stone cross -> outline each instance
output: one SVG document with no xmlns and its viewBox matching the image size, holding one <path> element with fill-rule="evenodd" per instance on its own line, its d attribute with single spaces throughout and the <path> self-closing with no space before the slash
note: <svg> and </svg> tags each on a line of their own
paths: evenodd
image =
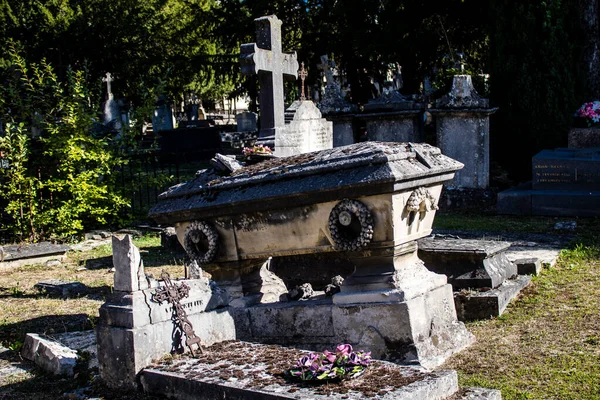
<svg viewBox="0 0 600 400">
<path fill-rule="evenodd" d="M 281 47 L 281 21 L 274 15 L 255 18 L 257 43 L 242 44 L 240 58 L 242 73 L 246 75 L 258 74 L 260 87 L 260 110 L 261 128 L 259 139 L 274 137 L 276 130 L 284 126 L 284 100 L 283 77 L 292 77 L 297 80 L 298 63 L 296 53 L 283 53 Z"/>
<path fill-rule="evenodd" d="M 190 288 L 184 283 L 177 285 L 172 282 L 168 273 L 163 269 L 161 276 L 164 282 L 164 287 L 157 288 L 151 299 L 160 304 L 165 301 L 169 303 L 173 304 L 173 321 L 184 333 L 186 337 L 186 344 L 194 357 L 194 352 L 192 345 L 196 344 L 201 354 L 202 352 L 201 341 L 194 331 L 191 323 L 187 317 L 187 314 L 180 302 L 183 298 L 188 297 Z"/>
<path fill-rule="evenodd" d="M 305 99 L 306 101 L 305 92 L 305 80 L 309 73 L 305 70 L 304 65 L 304 61 L 303 63 L 302 61 L 300 70 L 298 72 L 298 76 L 300 77 L 301 81 L 301 91 L 300 100 L 304 101 Z"/>
<path fill-rule="evenodd" d="M 111 82 L 115 80 L 114 79 L 111 74 L 112 73 L 107 72 L 105 78 L 102 78 L 102 81 L 107 83 L 107 90 L 108 96 L 109 98 L 112 94 L 111 87 Z"/>
</svg>

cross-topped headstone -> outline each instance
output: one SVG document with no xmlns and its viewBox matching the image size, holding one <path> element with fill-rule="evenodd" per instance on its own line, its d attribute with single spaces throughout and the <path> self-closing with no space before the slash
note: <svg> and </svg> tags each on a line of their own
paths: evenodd
<svg viewBox="0 0 600 400">
<path fill-rule="evenodd" d="M 107 91 L 108 97 L 111 97 L 112 93 L 111 88 L 111 82 L 115 80 L 114 79 L 109 71 L 106 74 L 106 77 L 102 78 L 102 81 L 107 83 Z"/>
<path fill-rule="evenodd" d="M 305 80 L 309 73 L 305 70 L 304 65 L 304 61 L 303 63 L 302 61 L 300 71 L 299 69 L 298 74 L 301 80 L 301 91 L 300 100 L 304 101 L 305 99 L 306 101 L 305 92 Z"/>
<path fill-rule="evenodd" d="M 257 43 L 242 44 L 240 58 L 242 73 L 246 75 L 258 74 L 260 87 L 260 114 L 261 128 L 258 140 L 273 139 L 277 129 L 284 127 L 284 102 L 283 77 L 290 77 L 297 80 L 298 63 L 296 53 L 283 53 L 281 45 L 281 21 L 274 15 L 255 18 Z"/>
</svg>

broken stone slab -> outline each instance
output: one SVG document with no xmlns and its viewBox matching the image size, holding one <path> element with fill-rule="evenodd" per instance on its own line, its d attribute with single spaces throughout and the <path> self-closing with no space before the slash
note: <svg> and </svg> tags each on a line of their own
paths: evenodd
<svg viewBox="0 0 600 400">
<path fill-rule="evenodd" d="M 77 351 L 65 346 L 57 341 L 47 338 L 37 334 L 30 333 L 26 335 L 21 352 L 21 356 L 26 359 L 34 362 L 41 368 L 50 373 L 57 375 L 62 375 L 73 376 L 73 369 L 75 366 L 78 358 Z"/>
<path fill-rule="evenodd" d="M 11 268 L 34 264 L 43 264 L 52 261 L 62 261 L 67 251 L 72 250 L 69 246 L 44 242 L 39 243 L 15 245 L 0 246 L 0 268 Z"/>
<path fill-rule="evenodd" d="M 55 295 L 65 297 L 80 295 L 86 292 L 87 287 L 80 282 L 63 280 L 59 279 L 50 279 L 48 280 L 40 281 L 33 286 L 40 291 L 50 295 Z"/>
<path fill-rule="evenodd" d="M 433 272 L 445 274 L 455 290 L 470 288 L 497 288 L 507 279 L 517 276 L 517 268 L 506 256 L 505 251 L 512 245 L 508 242 L 470 239 L 449 239 L 425 238 L 418 241 L 419 251 L 419 257 L 424 261 L 427 268 Z"/>
<path fill-rule="evenodd" d="M 132 292 L 147 289 L 149 285 L 144 272 L 144 268 L 139 251 L 133 243 L 131 235 L 127 234 L 123 239 L 119 239 L 116 235 L 112 237 L 113 260 L 113 265 L 115 269 L 114 282 L 114 291 Z"/>
<path fill-rule="evenodd" d="M 233 157 L 226 156 L 218 153 L 216 153 L 214 157 L 210 160 L 210 164 L 222 171 L 229 173 L 234 172 L 239 169 L 240 169 L 244 166 Z"/>
<path fill-rule="evenodd" d="M 522 258 L 516 259 L 512 262 L 517 266 L 518 274 L 521 275 L 530 275 L 537 276 L 541 271 L 542 267 L 542 263 L 538 258 L 534 257 L 528 258 Z"/>
<path fill-rule="evenodd" d="M 88 368 L 98 367 L 97 353 L 96 338 L 96 334 L 94 330 L 85 330 L 87 331 L 69 332 L 52 335 L 52 338 L 65 346 L 78 352 L 87 352 L 89 355 L 89 361 Z"/>
<path fill-rule="evenodd" d="M 497 288 L 485 291 L 466 290 L 455 292 L 454 297 L 455 306 L 458 319 L 462 321 L 468 321 L 493 318 L 501 315 L 504 311 L 512 299 L 516 298 L 521 291 L 531 282 L 531 276 L 525 275 L 520 275 L 513 279 L 506 280 Z"/>
</svg>

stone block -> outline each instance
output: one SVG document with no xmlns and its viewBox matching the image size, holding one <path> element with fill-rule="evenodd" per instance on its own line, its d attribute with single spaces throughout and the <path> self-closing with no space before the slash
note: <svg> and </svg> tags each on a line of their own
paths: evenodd
<svg viewBox="0 0 600 400">
<path fill-rule="evenodd" d="M 41 281 L 34 285 L 34 288 L 49 295 L 55 295 L 65 297 L 83 295 L 86 291 L 87 287 L 83 284 L 81 282 L 69 281 L 58 279 L 51 279 L 47 280 Z"/>
<path fill-rule="evenodd" d="M 600 129 L 596 128 L 574 128 L 569 131 L 568 138 L 568 148 L 587 148 L 600 147 Z"/>
<path fill-rule="evenodd" d="M 424 140 L 421 127 L 422 123 L 422 110 L 405 110 L 401 111 L 373 113 L 362 114 L 356 117 L 365 123 L 367 135 L 367 139 L 371 141 L 394 142 L 421 142 Z"/>
<path fill-rule="evenodd" d="M 24 343 L 21 352 L 21 356 L 26 359 L 33 361 L 42 369 L 52 374 L 72 376 L 75 365 L 78 357 L 76 351 L 67 347 L 56 341 L 43 337 L 39 335 L 30 333 L 26 335 Z"/>
<path fill-rule="evenodd" d="M 457 322 L 452 299 L 452 290 L 449 284 L 402 302 L 357 303 L 337 305 L 331 299 L 323 296 L 299 302 L 265 304 L 249 307 L 239 313 L 236 319 L 236 326 L 245 327 L 243 336 L 238 338 L 254 342 L 271 343 L 314 350 L 333 348 L 340 343 L 349 343 L 358 348 L 369 349 L 375 358 L 391 359 L 401 362 L 418 363 L 430 369 L 441 364 L 451 355 L 470 345 L 474 339 L 461 322 Z"/>
<path fill-rule="evenodd" d="M 135 387 L 137 374 L 154 360 L 170 353 L 177 353 L 185 350 L 180 343 L 174 343 L 173 336 L 175 329 L 171 320 L 140 326 L 130 329 L 106 325 L 101 316 L 101 320 L 96 329 L 98 348 L 98 359 L 101 376 L 110 387 Z M 196 335 L 201 339 L 201 345 L 210 345 L 220 341 L 236 339 L 236 331 L 232 316 L 226 308 L 213 311 L 188 315 L 188 319 L 195 328 Z"/>
<path fill-rule="evenodd" d="M 532 215 L 532 200 L 531 181 L 516 187 L 498 193 L 496 207 L 497 214 L 508 215 Z"/>
<path fill-rule="evenodd" d="M 520 258 L 513 261 L 517 268 L 519 275 L 530 275 L 537 276 L 541 272 L 542 266 L 541 262 L 538 258 L 532 257 L 534 258 Z"/>
<path fill-rule="evenodd" d="M 505 252 L 510 246 L 509 242 L 465 239 L 444 239 L 426 238 L 419 240 L 419 257 L 424 261 L 427 268 L 432 271 L 441 274 L 445 274 L 455 290 L 466 288 L 495 288 L 499 286 L 507 279 L 517 276 L 517 268 L 506 256 Z"/>
<path fill-rule="evenodd" d="M 489 184 L 489 162 L 490 158 L 489 147 L 489 116 L 495 109 L 484 111 L 468 111 L 464 110 L 448 111 L 431 110 L 436 116 L 437 126 L 436 130 L 437 144 L 445 155 L 457 160 L 464 164 L 464 168 L 457 172 L 453 180 L 446 185 L 451 186 L 469 188 L 487 188 Z"/>
<path fill-rule="evenodd" d="M 131 235 L 126 235 L 122 240 L 115 236 L 112 239 L 113 261 L 113 265 L 115 269 L 114 280 L 114 291 L 132 292 L 148 288 L 148 283 L 145 276 L 143 265 L 139 251 L 132 241 Z"/>
<path fill-rule="evenodd" d="M 464 321 L 468 321 L 493 318 L 502 314 L 512 299 L 518 296 L 521 290 L 527 286 L 531 281 L 531 277 L 527 275 L 521 275 L 514 279 L 507 280 L 497 288 L 481 292 L 475 291 L 462 291 L 454 293 L 456 312 L 459 320 Z"/>
</svg>

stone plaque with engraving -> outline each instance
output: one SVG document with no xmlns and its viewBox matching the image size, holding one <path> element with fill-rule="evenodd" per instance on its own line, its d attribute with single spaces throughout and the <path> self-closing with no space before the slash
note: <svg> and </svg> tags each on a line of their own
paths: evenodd
<svg viewBox="0 0 600 400">
<path fill-rule="evenodd" d="M 584 190 L 600 190 L 600 148 L 580 149 L 560 148 L 553 150 L 543 150 L 532 158 L 532 188 L 535 190 L 571 190 L 575 191 Z"/>
</svg>

